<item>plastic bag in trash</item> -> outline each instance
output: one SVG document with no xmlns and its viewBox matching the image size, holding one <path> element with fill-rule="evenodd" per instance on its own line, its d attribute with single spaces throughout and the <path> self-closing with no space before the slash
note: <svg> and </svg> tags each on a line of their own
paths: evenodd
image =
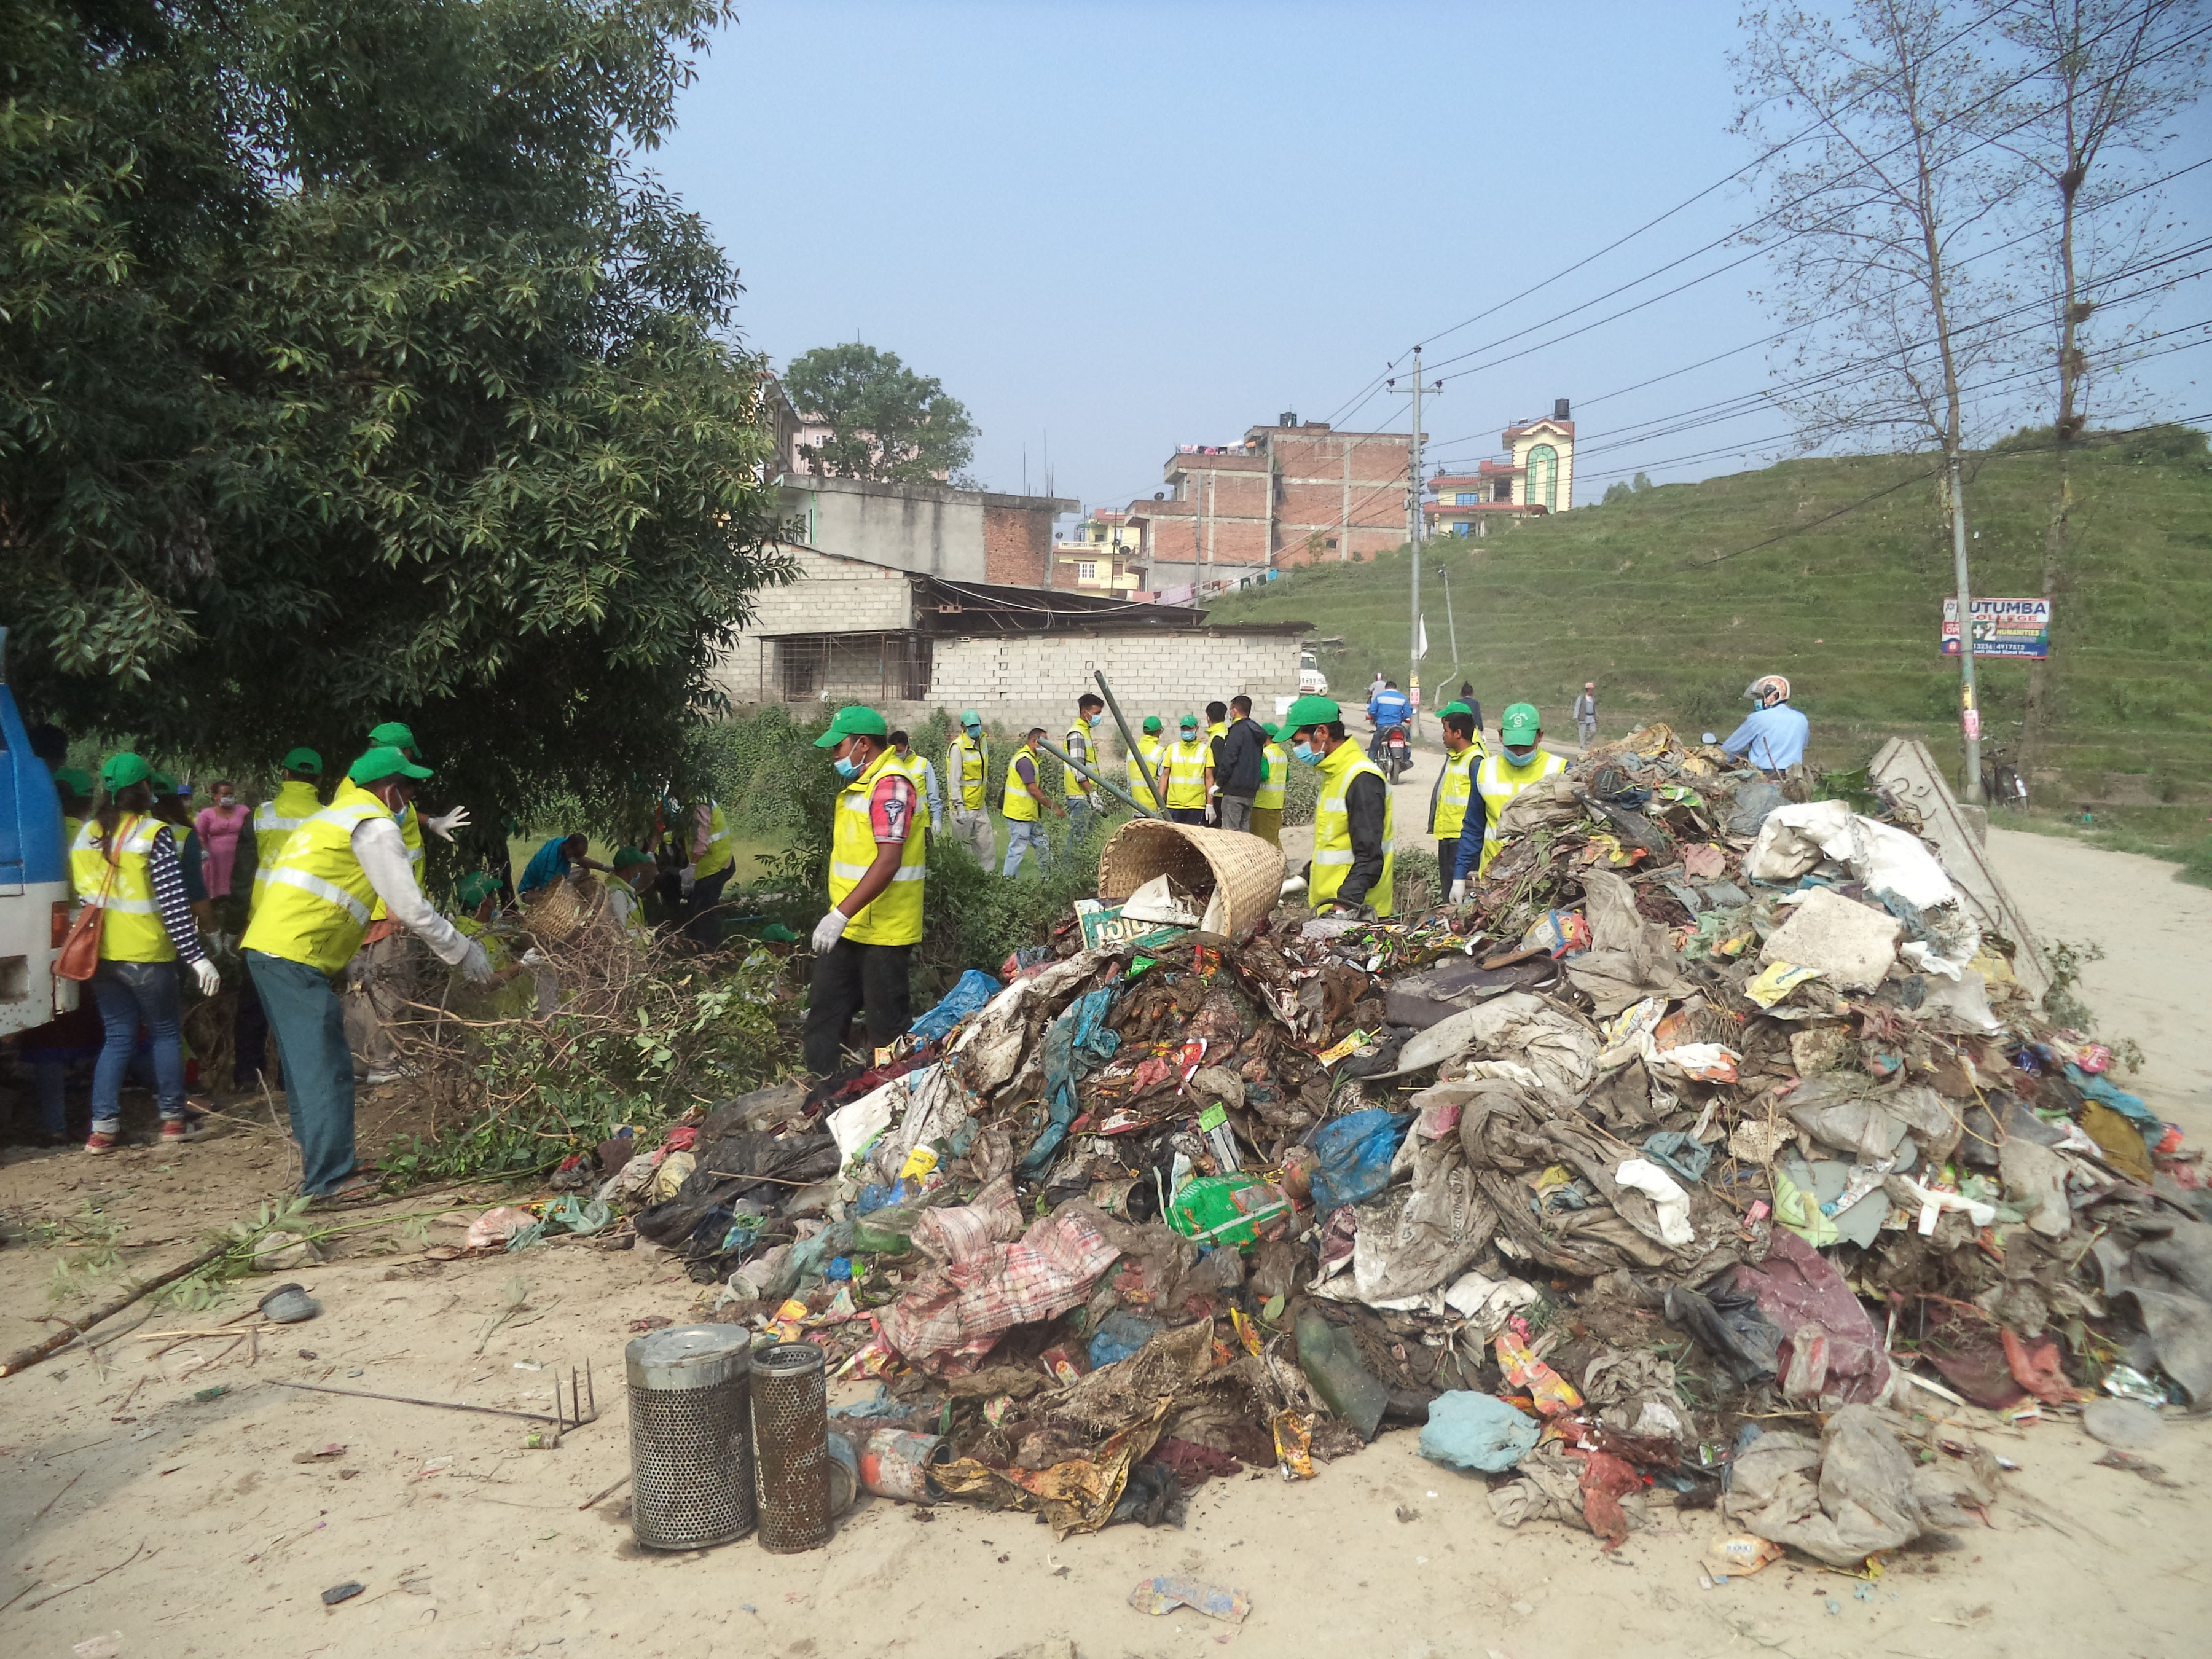
<svg viewBox="0 0 2212 1659">
<path fill-rule="evenodd" d="M 933 1008 L 914 1021 L 908 1033 L 918 1042 L 937 1041 L 946 1036 L 957 1023 L 982 1008 L 1003 988 L 997 979 L 981 969 L 969 969 Z"/>
<path fill-rule="evenodd" d="M 1430 1403 L 1428 1421 L 1420 1431 L 1419 1448 L 1422 1457 L 1455 1468 L 1496 1474 L 1511 1468 L 1536 1446 L 1543 1425 L 1495 1395 L 1468 1391 L 1453 1391 L 1443 1394 Z"/>
<path fill-rule="evenodd" d="M 1320 1160 L 1311 1176 L 1311 1189 L 1317 1217 L 1324 1217 L 1340 1206 L 1358 1204 L 1387 1187 L 1395 1155 L 1415 1115 L 1371 1109 L 1347 1114 L 1324 1125 L 1311 1135 L 1309 1145 Z"/>
</svg>

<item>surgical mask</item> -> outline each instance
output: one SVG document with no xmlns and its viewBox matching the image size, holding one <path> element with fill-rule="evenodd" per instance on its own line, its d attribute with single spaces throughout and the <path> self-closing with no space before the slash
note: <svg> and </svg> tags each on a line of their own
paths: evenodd
<svg viewBox="0 0 2212 1659">
<path fill-rule="evenodd" d="M 840 777 L 848 781 L 856 778 L 863 769 L 859 763 L 849 758 L 841 757 L 834 761 L 834 765 Z"/>
<path fill-rule="evenodd" d="M 1534 759 L 1537 751 L 1534 745 L 1521 749 L 1511 745 L 1506 745 L 1504 751 L 1508 760 L 1515 765 L 1523 765 Z"/>
<path fill-rule="evenodd" d="M 1086 722 L 1089 726 L 1096 728 L 1103 720 L 1103 713 L 1093 713 L 1086 717 Z"/>
<path fill-rule="evenodd" d="M 1196 732 L 1191 728 L 1183 728 L 1181 732 L 1181 741 L 1186 744 L 1194 742 L 1196 738 Z"/>
<path fill-rule="evenodd" d="M 968 726 L 963 728 L 964 734 L 972 741 L 980 740 L 981 734 L 981 728 L 978 726 Z"/>
<path fill-rule="evenodd" d="M 1292 750 L 1294 757 L 1300 761 L 1308 764 L 1317 765 L 1322 756 L 1309 744 L 1302 742 L 1296 744 Z"/>
</svg>

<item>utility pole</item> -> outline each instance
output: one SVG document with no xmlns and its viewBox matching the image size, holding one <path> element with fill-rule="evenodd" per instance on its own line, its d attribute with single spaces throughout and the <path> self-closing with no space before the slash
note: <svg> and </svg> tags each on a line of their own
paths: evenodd
<svg viewBox="0 0 2212 1659">
<path fill-rule="evenodd" d="M 1420 575 L 1423 533 L 1422 492 L 1424 486 L 1422 473 L 1422 368 L 1420 346 L 1413 348 L 1412 429 L 1409 443 L 1410 491 L 1410 544 L 1412 574 L 1412 612 L 1409 638 L 1410 673 L 1408 696 L 1413 706 L 1412 722 L 1416 734 L 1419 727 L 1421 629 Z"/>
<path fill-rule="evenodd" d="M 1981 769 L 1981 713 L 1978 703 L 1971 601 L 1966 525 L 1960 455 L 1954 445 L 1948 458 L 1948 480 L 1951 501 L 1955 582 L 1960 623 L 1960 702 L 1965 763 L 1964 799 L 1971 804 L 1984 801 Z"/>
<path fill-rule="evenodd" d="M 1448 627 L 1453 654 L 1455 672 L 1458 670 L 1461 661 L 1456 643 L 1455 623 L 1454 618 L 1449 582 L 1449 570 L 1440 568 L 1440 576 L 1443 582 L 1447 607 Z"/>
</svg>

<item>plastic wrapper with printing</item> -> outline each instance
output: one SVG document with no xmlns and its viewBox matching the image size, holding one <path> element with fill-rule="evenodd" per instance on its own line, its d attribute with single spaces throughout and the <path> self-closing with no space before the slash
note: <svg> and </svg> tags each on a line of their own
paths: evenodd
<svg viewBox="0 0 2212 1659">
<path fill-rule="evenodd" d="M 2009 911 L 1954 883 L 1914 812 L 1869 784 L 1837 800 L 1802 772 L 1770 778 L 1656 726 L 1599 749 L 1508 805 L 1492 872 L 1462 905 L 1377 921 L 1280 907 L 1216 931 L 1173 920 L 1213 908 L 1194 862 L 1135 918 L 1080 913 L 1004 988 L 967 981 L 915 1042 L 824 1099 L 769 1091 L 706 1115 L 688 1143 L 641 1152 L 600 1191 L 634 1212 L 636 1232 L 714 1274 L 708 1314 L 825 1347 L 840 1379 L 873 1378 L 943 1437 L 932 1492 L 1038 1513 L 1062 1535 L 1117 1522 L 1178 1525 L 1197 1484 L 1249 1467 L 1303 1480 L 1401 1426 L 1458 1478 L 1484 1480 L 1501 1524 L 1556 1521 L 1616 1545 L 1662 1504 L 1722 1505 L 1735 1528 L 1831 1565 L 1850 1565 L 2002 1502 L 1993 1458 L 1948 1445 L 1926 1413 L 2069 1406 L 2100 1390 L 2190 1412 L 2212 1403 L 2212 1258 L 2197 1154 L 2109 1073 L 2109 1052 L 2049 1020 L 2027 988 L 2036 949 Z"/>
</svg>

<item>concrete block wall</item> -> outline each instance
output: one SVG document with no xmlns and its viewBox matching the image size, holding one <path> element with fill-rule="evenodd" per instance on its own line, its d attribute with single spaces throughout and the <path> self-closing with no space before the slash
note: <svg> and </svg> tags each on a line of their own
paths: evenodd
<svg viewBox="0 0 2212 1659">
<path fill-rule="evenodd" d="M 787 585 L 762 589 L 754 595 L 754 617 L 717 665 L 713 678 L 734 702 L 745 702 L 775 699 L 778 689 L 762 685 L 763 636 L 831 631 L 847 633 L 906 629 L 915 626 L 911 578 L 907 571 L 835 556 L 806 548 L 784 547 L 799 570 L 796 579 Z"/>
</svg>

